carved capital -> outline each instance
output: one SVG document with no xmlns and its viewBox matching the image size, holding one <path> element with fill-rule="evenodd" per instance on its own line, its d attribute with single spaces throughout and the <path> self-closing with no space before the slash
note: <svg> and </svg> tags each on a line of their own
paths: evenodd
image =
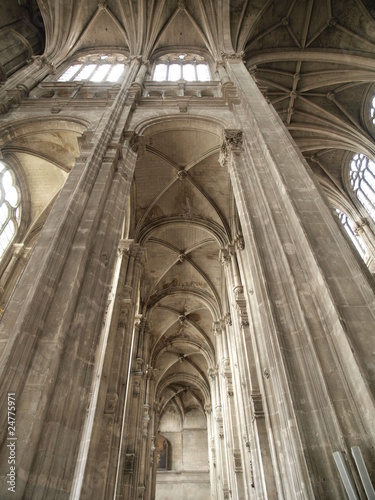
<svg viewBox="0 0 375 500">
<path fill-rule="evenodd" d="M 234 61 L 243 61 L 245 53 L 243 52 L 245 51 L 237 52 L 232 51 L 228 52 L 222 51 L 221 54 L 221 56 L 224 61 L 229 61 L 227 60 Z"/>
</svg>

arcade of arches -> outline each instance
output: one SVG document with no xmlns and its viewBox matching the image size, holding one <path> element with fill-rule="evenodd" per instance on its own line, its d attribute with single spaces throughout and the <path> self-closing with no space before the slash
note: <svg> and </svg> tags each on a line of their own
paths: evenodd
<svg viewBox="0 0 375 500">
<path fill-rule="evenodd" d="M 0 385 L 0 436 L 1 498 L 53 499 L 222 500 L 374 498 L 375 466 L 375 281 L 375 124 L 375 12 L 365 0 L 258 1 L 236 0 L 142 0 L 73 1 L 25 0 L 16 6 L 6 0 L 0 7 L 0 180 Z"/>
</svg>

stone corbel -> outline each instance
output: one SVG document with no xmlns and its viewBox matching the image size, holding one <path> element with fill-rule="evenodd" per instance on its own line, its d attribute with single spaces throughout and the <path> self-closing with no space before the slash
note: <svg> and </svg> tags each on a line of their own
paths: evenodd
<svg viewBox="0 0 375 500">
<path fill-rule="evenodd" d="M 135 153 L 140 155 L 144 155 L 145 153 L 145 146 L 144 142 L 143 137 L 136 133 L 135 131 L 131 130 L 123 130 L 121 137 L 121 142 L 129 141 L 129 146 L 131 150 Z"/>
<path fill-rule="evenodd" d="M 36 56 L 32 56 L 31 59 L 34 62 L 40 67 L 47 67 L 50 74 L 55 74 L 56 72 L 56 68 L 54 63 L 50 61 L 49 61 L 47 57 L 42 55 L 38 55 Z"/>
<path fill-rule="evenodd" d="M 243 151 L 243 134 L 242 130 L 238 129 L 224 129 L 223 134 L 223 142 L 220 150 L 219 159 L 219 163 L 221 166 L 229 169 L 230 163 L 232 160 L 233 154 L 238 155 Z"/>
</svg>

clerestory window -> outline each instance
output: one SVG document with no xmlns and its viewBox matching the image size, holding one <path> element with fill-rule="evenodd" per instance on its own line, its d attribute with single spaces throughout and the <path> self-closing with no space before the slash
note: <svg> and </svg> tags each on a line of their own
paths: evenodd
<svg viewBox="0 0 375 500">
<path fill-rule="evenodd" d="M 110 83 L 114 83 L 120 80 L 124 73 L 125 69 L 125 64 L 126 58 L 119 54 L 100 54 L 96 55 L 86 56 L 79 59 L 68 68 L 58 79 L 59 82 L 91 82 L 98 83 L 103 82 Z"/>
<path fill-rule="evenodd" d="M 373 220 L 375 221 L 375 163 L 363 154 L 359 153 L 354 155 L 350 163 L 350 179 L 351 185 L 356 196 Z"/>
<path fill-rule="evenodd" d="M 15 175 L 12 169 L 4 163 L 0 161 L 0 260 L 6 251 L 10 246 L 17 233 L 19 227 L 21 216 L 21 195 Z"/>
<path fill-rule="evenodd" d="M 371 121 L 374 126 L 375 124 L 375 97 L 374 95 L 371 102 L 370 115 Z"/>
<path fill-rule="evenodd" d="M 355 231 L 355 227 L 353 221 L 344 213 L 337 209 L 336 210 L 339 218 L 351 240 L 364 261 L 366 258 L 367 248 L 362 238 Z"/>
<path fill-rule="evenodd" d="M 155 65 L 153 76 L 153 81 L 168 81 L 172 82 L 180 80 L 184 80 L 189 82 L 198 81 L 210 81 L 211 77 L 209 67 L 204 58 L 198 55 L 190 54 L 183 54 L 168 54 L 158 59 Z"/>
</svg>

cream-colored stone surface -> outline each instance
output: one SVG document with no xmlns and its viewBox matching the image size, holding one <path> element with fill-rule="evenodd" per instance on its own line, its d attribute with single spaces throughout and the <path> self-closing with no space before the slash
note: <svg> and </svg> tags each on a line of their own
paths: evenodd
<svg viewBox="0 0 375 500">
<path fill-rule="evenodd" d="M 168 500 L 342 499 L 347 495 L 332 453 L 343 452 L 359 499 L 367 496 L 351 452 L 352 446 L 360 447 L 371 481 L 375 484 L 375 361 L 374 222 L 356 198 L 349 181 L 349 161 L 356 151 L 375 159 L 375 130 L 370 110 L 374 92 L 375 13 L 369 0 L 291 2 L 174 0 L 58 2 L 24 0 L 17 7 L 5 0 L 0 7 L 0 159 L 15 171 L 23 201 L 21 225 L 15 239 L 0 261 L 0 419 L 0 498 Z M 72 61 L 93 55 L 121 57 L 126 69 L 119 82 L 57 81 Z M 212 73 L 210 82 L 158 82 L 151 80 L 155 63 L 168 55 L 204 57 Z M 7 393 L 16 393 L 16 493 L 8 489 L 10 430 Z M 336 207 L 350 216 L 368 248 L 364 261 L 360 258 L 336 217 Z M 159 436 L 168 442 L 167 470 L 158 470 Z"/>
</svg>

